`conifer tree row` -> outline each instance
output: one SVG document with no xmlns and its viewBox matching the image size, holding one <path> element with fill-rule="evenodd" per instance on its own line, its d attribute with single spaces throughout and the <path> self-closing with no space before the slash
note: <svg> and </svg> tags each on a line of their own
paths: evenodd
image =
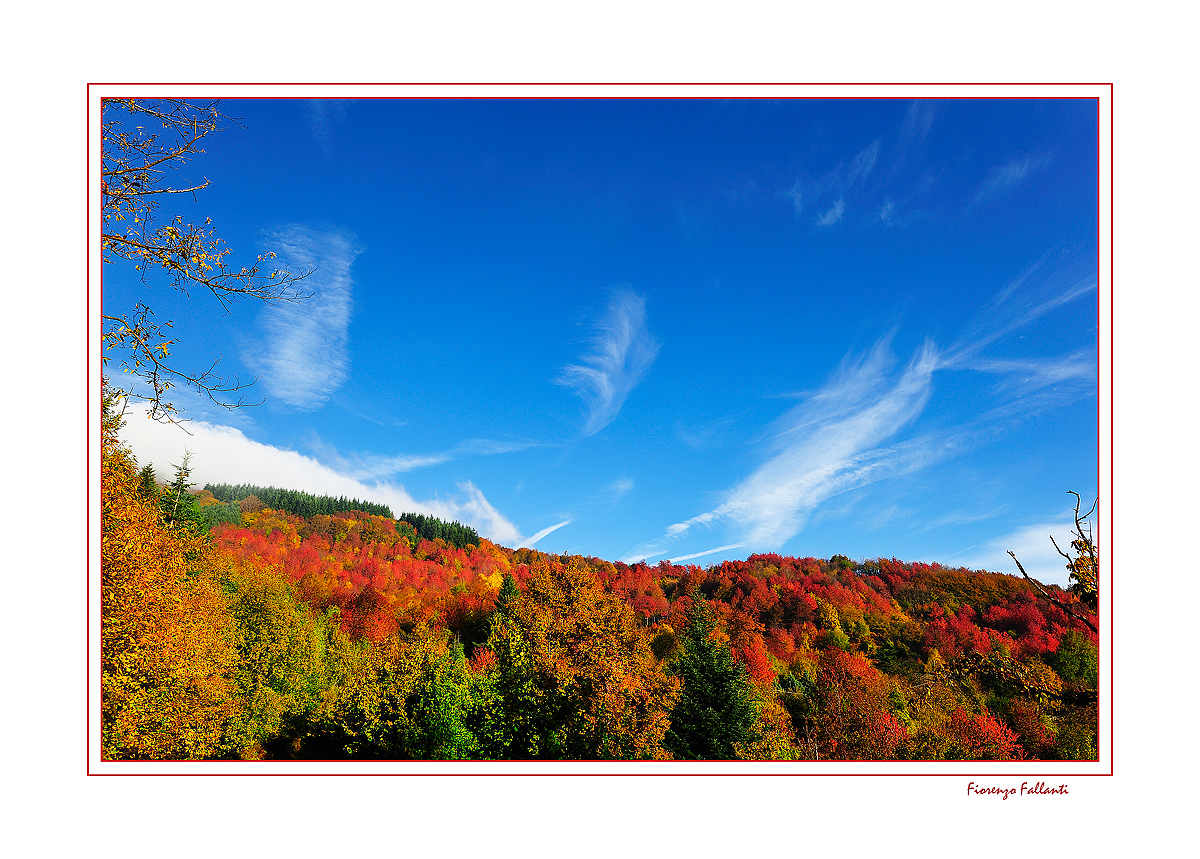
<svg viewBox="0 0 1200 859">
<path fill-rule="evenodd" d="M 353 511 L 362 511 L 370 514 L 393 518 L 390 508 L 382 504 L 342 496 L 336 497 L 325 495 L 319 496 L 301 491 L 249 485 L 208 484 L 204 487 L 218 500 L 226 503 L 244 500 L 252 495 L 258 498 L 268 507 L 294 515 L 307 517 Z"/>
<path fill-rule="evenodd" d="M 476 530 L 457 521 L 449 523 L 435 517 L 417 513 L 403 513 L 397 519 L 411 525 L 416 531 L 419 538 L 429 540 L 442 539 L 448 544 L 460 549 L 479 544 L 480 537 Z"/>
</svg>

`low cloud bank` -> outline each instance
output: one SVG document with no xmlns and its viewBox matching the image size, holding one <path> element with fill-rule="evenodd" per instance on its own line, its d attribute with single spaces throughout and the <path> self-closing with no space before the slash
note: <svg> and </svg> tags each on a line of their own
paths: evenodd
<svg viewBox="0 0 1200 859">
<path fill-rule="evenodd" d="M 294 489 L 317 494 L 342 495 L 388 505 L 394 514 L 417 512 L 471 525 L 483 536 L 504 545 L 516 545 L 521 539 L 521 531 L 488 501 L 481 490 L 468 480 L 456 485 L 454 493 L 425 500 L 413 498 L 402 485 L 389 482 L 363 482 L 296 451 L 282 449 L 254 441 L 237 428 L 201 421 L 187 423 L 188 436 L 179 426 L 165 425 L 147 419 L 145 405 L 129 404 L 120 437 L 131 448 L 141 465 L 152 464 L 160 480 L 169 479 L 187 451 L 192 453 L 192 478 L 198 487 L 208 483 L 252 484 Z"/>
</svg>

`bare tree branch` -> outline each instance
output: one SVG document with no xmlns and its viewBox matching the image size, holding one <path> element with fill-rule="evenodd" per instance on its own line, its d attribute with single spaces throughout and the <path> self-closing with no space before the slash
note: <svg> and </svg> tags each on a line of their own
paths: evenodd
<svg viewBox="0 0 1200 859">
<path fill-rule="evenodd" d="M 1042 596 L 1056 604 L 1071 616 L 1085 624 L 1094 632 L 1098 632 L 1097 626 L 1087 617 L 1077 612 L 1073 604 L 1062 601 L 1046 590 L 1043 585 L 1028 574 L 1014 552 L 1009 549 L 1008 554 L 1012 557 L 1022 575 L 1029 583 L 1033 585 Z"/>
<path fill-rule="evenodd" d="M 1080 513 L 1082 499 L 1078 492 L 1068 490 L 1076 499 L 1074 511 L 1075 531 L 1071 547 L 1077 554 L 1073 557 L 1062 550 L 1051 534 L 1050 539 L 1059 555 L 1065 559 L 1073 584 L 1067 589 L 1079 602 L 1068 602 L 1055 596 L 1028 574 L 1013 551 L 1008 551 L 1024 578 L 1035 587 L 1042 596 L 1056 604 L 1072 617 L 1087 625 L 1094 632 L 1099 632 L 1095 622 L 1080 612 L 1078 606 L 1095 613 L 1098 606 L 1099 557 L 1088 519 L 1097 509 L 1098 497 L 1085 514 Z"/>
</svg>

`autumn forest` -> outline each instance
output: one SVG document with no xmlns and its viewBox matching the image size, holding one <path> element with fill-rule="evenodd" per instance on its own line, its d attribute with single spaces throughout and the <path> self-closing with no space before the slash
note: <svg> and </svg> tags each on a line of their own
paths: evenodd
<svg viewBox="0 0 1200 859">
<path fill-rule="evenodd" d="M 826 497 L 957 456 L 979 473 L 1038 475 L 1044 485 L 1093 473 L 1094 448 L 1063 442 L 1095 431 L 1094 317 L 1095 121 L 1083 99 L 1009 103 L 744 101 L 735 113 L 699 102 L 402 100 L 234 100 L 258 121 L 244 138 L 216 134 L 244 122 L 224 116 L 219 100 L 107 97 L 100 100 L 99 238 L 103 271 L 100 484 L 100 624 L 100 754 L 105 761 L 521 760 L 990 761 L 1099 760 L 1098 558 L 1087 500 L 1077 495 L 1074 535 L 1056 543 L 1070 586 L 1041 585 L 1013 554 L 1016 575 L 886 557 L 731 556 L 724 551 L 803 545 L 805 516 Z M 302 474 L 292 486 L 195 483 L 188 455 L 164 475 L 138 460 L 141 427 L 174 424 L 190 402 L 233 409 L 255 404 L 239 366 L 277 405 L 255 441 L 230 427 L 208 426 L 244 457 L 205 452 L 224 480 L 268 452 L 290 482 L 300 458 L 284 449 L 292 437 L 320 438 L 310 419 L 346 381 L 354 347 L 355 384 L 380 402 L 362 426 L 399 427 L 419 413 L 425 454 L 363 458 L 373 479 L 466 457 L 554 457 L 555 474 L 521 518 L 550 526 L 527 538 L 468 480 L 444 504 L 393 494 L 426 511 L 492 511 L 465 524 L 364 499 L 309 494 Z M 632 464 L 673 484 L 720 465 L 728 481 L 719 506 L 701 512 L 720 485 L 692 481 L 669 515 L 645 492 L 632 516 L 665 517 L 661 539 L 702 540 L 693 524 L 721 525 L 726 545 L 651 542 L 653 520 L 624 537 L 633 554 L 691 560 L 722 552 L 719 564 L 625 562 L 520 548 L 571 524 L 571 547 L 613 545 L 611 520 L 570 516 L 578 484 L 609 505 L 635 496 Z M 212 199 L 242 241 L 236 257 L 194 200 L 210 181 L 191 163 L 214 141 L 212 168 L 228 193 Z M 924 522 L 953 520 L 958 472 L 926 485 Z M 1057 141 L 1053 172 L 1001 139 L 996 126 Z M 667 426 L 679 414 L 742 415 L 692 427 L 677 423 L 671 447 L 640 444 L 636 427 Z M 330 449 L 367 451 L 395 443 L 329 418 Z M 590 323 L 591 339 L 512 349 L 512 343 L 565 327 L 569 312 Z M 294 212 L 354 212 L 366 236 L 290 221 Z M 961 166 L 927 210 L 899 211 L 907 199 L 952 162 Z M 242 300 L 271 311 L 218 335 L 209 318 Z M 930 329 L 897 332 L 894 284 L 922 283 L 903 298 Z M 792 398 L 804 400 L 765 423 L 742 400 Z M 712 331 L 731 342 L 751 331 L 762 349 L 714 350 L 695 331 Z M 855 553 L 857 519 L 846 518 L 822 544 Z M 893 330 L 860 354 L 843 351 L 850 330 Z M 261 343 L 223 376 L 216 366 L 235 341 Z M 268 251 L 246 257 L 254 220 L 273 225 Z M 453 395 L 487 365 L 489 400 Z M 961 370 L 997 376 L 996 385 L 940 383 Z M 749 176 L 770 177 L 771 192 L 727 193 Z M 481 126 L 511 155 L 470 148 Z M 459 334 L 397 320 L 456 318 Z M 959 136 L 992 148 L 972 161 L 961 158 Z M 532 284 L 527 259 L 563 260 Z M 498 300 L 507 271 L 526 291 Z M 1009 513 L 997 534 L 1035 527 Z M 812 172 L 792 176 L 807 138 Z M 617 146 L 576 131 L 609 127 Z M 777 446 L 766 458 L 750 439 L 770 436 Z M 351 265 L 371 241 L 376 249 L 351 278 Z M 519 470 L 496 482 L 522 491 Z M 332 485 L 382 489 L 347 478 Z M 740 380 L 763 377 L 752 396 Z M 578 284 L 577 308 L 561 301 Z M 975 322 L 959 311 L 987 306 Z M 565 400 L 584 406 L 569 421 Z"/>
<path fill-rule="evenodd" d="M 1076 589 L 1038 588 L 1022 577 L 887 559 L 801 558 L 762 554 L 709 566 L 615 562 L 497 546 L 461 524 L 401 514 L 352 499 L 325 498 L 261 487 L 192 487 L 186 461 L 166 486 L 120 440 L 121 419 L 106 397 L 102 451 L 102 755 L 109 760 L 696 760 L 1088 760 L 1097 758 L 1097 641 L 1092 604 Z M 1071 579 L 1089 578 L 1076 557 Z"/>
</svg>

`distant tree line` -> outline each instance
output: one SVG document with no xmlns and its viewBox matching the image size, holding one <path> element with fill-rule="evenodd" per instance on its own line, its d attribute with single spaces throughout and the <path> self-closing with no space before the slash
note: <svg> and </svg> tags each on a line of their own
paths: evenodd
<svg viewBox="0 0 1200 859">
<path fill-rule="evenodd" d="M 267 507 L 294 515 L 306 517 L 352 511 L 362 511 L 370 514 L 394 518 L 390 509 L 387 505 L 356 499 L 349 499 L 344 496 L 335 497 L 326 495 L 318 496 L 301 491 L 249 485 L 208 484 L 204 487 L 219 501 L 226 503 L 241 501 L 253 495 L 262 501 Z"/>
<path fill-rule="evenodd" d="M 476 530 L 457 521 L 448 523 L 438 518 L 417 513 L 404 513 L 396 520 L 409 523 L 416 531 L 419 538 L 429 540 L 442 539 L 449 545 L 462 549 L 480 544 L 480 537 Z"/>
<path fill-rule="evenodd" d="M 480 536 L 475 529 L 457 521 L 451 522 L 419 513 L 404 513 L 395 518 L 387 505 L 344 497 L 318 496 L 302 491 L 250 485 L 208 484 L 204 487 L 216 500 L 227 505 L 243 501 L 253 496 L 261 501 L 265 507 L 306 518 L 352 511 L 360 511 L 405 522 L 412 526 L 419 539 L 431 540 L 442 539 L 446 544 L 460 549 L 480 545 Z"/>
</svg>

